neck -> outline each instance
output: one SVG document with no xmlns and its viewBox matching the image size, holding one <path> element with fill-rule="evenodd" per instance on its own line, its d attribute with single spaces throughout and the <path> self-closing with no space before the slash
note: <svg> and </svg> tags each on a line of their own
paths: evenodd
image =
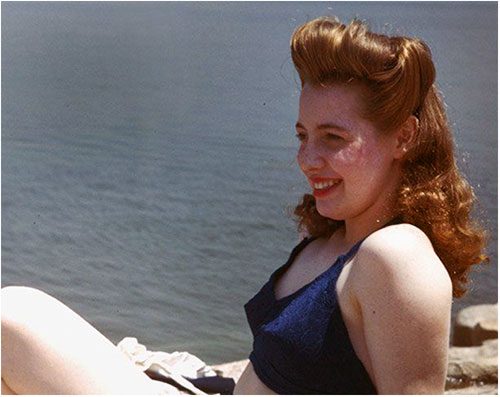
<svg viewBox="0 0 500 397">
<path fill-rule="evenodd" d="M 387 224 L 397 216 L 393 211 L 387 210 L 383 213 L 379 213 L 375 215 L 369 214 L 362 217 L 345 220 L 343 239 L 346 245 L 347 246 L 351 246 Z"/>
<path fill-rule="evenodd" d="M 354 217 L 350 218 L 344 220 L 344 227 L 337 237 L 342 245 L 348 248 L 377 230 L 383 227 L 397 216 L 396 207 L 397 198 L 396 195 L 396 189 L 391 189 L 385 194 L 381 195 L 379 200 L 373 205 L 362 213 Z"/>
</svg>

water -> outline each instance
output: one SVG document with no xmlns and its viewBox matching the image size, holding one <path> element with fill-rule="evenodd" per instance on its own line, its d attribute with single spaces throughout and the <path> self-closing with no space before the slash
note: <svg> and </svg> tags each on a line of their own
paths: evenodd
<svg viewBox="0 0 500 397">
<path fill-rule="evenodd" d="M 44 289 L 68 304 L 115 342 L 126 336 L 134 336 L 153 350 L 187 350 L 212 363 L 246 358 L 252 344 L 242 306 L 260 287 L 275 268 L 283 264 L 298 238 L 293 220 L 287 214 L 307 188 L 294 163 L 296 142 L 293 133 L 299 90 L 287 48 L 290 36 L 296 25 L 319 15 L 336 14 L 344 20 L 359 15 L 380 31 L 420 36 L 431 45 L 438 70 L 438 77 L 457 136 L 460 165 L 469 178 L 481 202 L 480 212 L 491 229 L 491 265 L 474 274 L 471 294 L 454 304 L 454 313 L 465 305 L 497 301 L 497 8 L 495 3 L 237 3 L 2 3 L 2 285 L 21 284 Z"/>
</svg>

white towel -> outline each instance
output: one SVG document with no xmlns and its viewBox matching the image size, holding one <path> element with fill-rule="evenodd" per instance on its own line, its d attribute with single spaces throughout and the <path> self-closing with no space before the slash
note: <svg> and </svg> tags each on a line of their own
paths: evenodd
<svg viewBox="0 0 500 397">
<path fill-rule="evenodd" d="M 131 337 L 126 337 L 117 344 L 118 349 L 123 353 L 137 366 L 143 371 L 150 369 L 170 377 L 182 386 L 196 394 L 207 394 L 197 388 L 184 378 L 198 378 L 217 375 L 213 369 L 197 357 L 187 352 L 180 352 L 176 351 L 172 353 L 148 351 L 144 345 L 138 343 L 138 339 Z"/>
</svg>

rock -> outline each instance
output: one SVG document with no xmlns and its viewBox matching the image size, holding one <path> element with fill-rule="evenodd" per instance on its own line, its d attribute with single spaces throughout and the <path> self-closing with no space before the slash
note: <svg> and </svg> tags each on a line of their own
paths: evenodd
<svg viewBox="0 0 500 397">
<path fill-rule="evenodd" d="M 449 357 L 447 379 L 447 389 L 452 389 L 466 387 L 479 384 L 492 383 L 496 384 L 498 381 L 498 340 L 486 340 L 480 347 L 451 347 L 449 350 Z"/>
<path fill-rule="evenodd" d="M 233 378 L 236 383 L 250 360 L 246 359 L 243 360 L 215 365 L 211 365 L 211 368 L 218 372 L 221 376 Z"/>
<path fill-rule="evenodd" d="M 452 389 L 446 390 L 444 394 L 453 395 L 497 395 L 498 393 L 498 388 L 497 384 L 488 384 L 484 385 L 476 385 L 468 387 L 457 389 Z"/>
<path fill-rule="evenodd" d="M 453 346 L 480 346 L 485 340 L 498 338 L 498 304 L 484 304 L 482 305 L 476 305 L 468 307 L 460 311 L 456 317 L 453 336 Z"/>
</svg>

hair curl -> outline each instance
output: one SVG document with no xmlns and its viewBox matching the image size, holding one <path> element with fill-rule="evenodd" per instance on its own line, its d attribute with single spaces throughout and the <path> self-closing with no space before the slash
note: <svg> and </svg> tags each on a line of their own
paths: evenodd
<svg viewBox="0 0 500 397">
<path fill-rule="evenodd" d="M 417 226 L 429 237 L 437 254 L 445 265 L 452 280 L 454 297 L 460 297 L 465 293 L 471 266 L 489 260 L 483 253 L 486 243 L 487 234 L 483 227 L 471 219 L 471 212 L 475 197 L 472 189 L 458 169 L 454 154 L 454 143 L 442 101 L 434 83 L 436 74 L 429 47 L 420 39 L 404 37 L 391 37 L 370 32 L 365 24 L 358 20 L 354 20 L 346 26 L 333 17 L 322 17 L 308 22 L 296 29 L 291 40 L 291 55 L 303 87 L 305 83 L 317 86 L 327 86 L 332 83 L 358 81 L 368 88 L 364 97 L 364 108 L 362 116 L 371 122 L 381 131 L 388 133 L 398 128 L 413 114 L 418 120 L 419 125 L 415 139 L 402 161 L 402 173 L 397 202 L 399 218 L 404 222 Z M 298 220 L 299 229 L 305 229 L 312 236 L 329 236 L 342 225 L 344 221 L 335 221 L 318 214 L 313 195 L 305 194 L 294 212 Z"/>
</svg>

